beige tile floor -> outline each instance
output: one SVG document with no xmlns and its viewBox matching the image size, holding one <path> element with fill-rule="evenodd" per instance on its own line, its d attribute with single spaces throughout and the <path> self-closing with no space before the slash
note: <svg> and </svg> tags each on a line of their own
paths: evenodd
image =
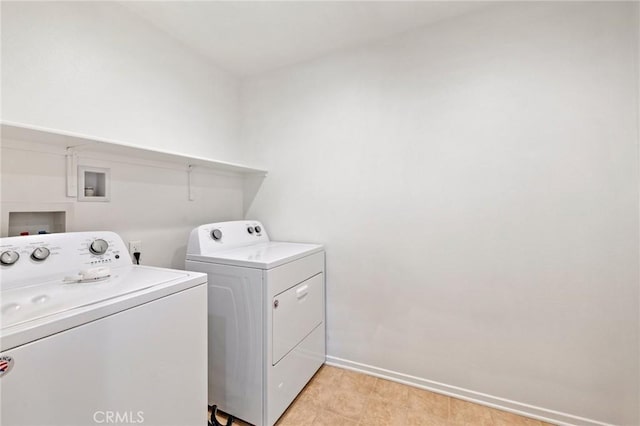
<svg viewBox="0 0 640 426">
<path fill-rule="evenodd" d="M 276 424 L 276 426 L 328 426 L 332 425 L 349 426 L 476 426 L 549 426 L 547 423 L 445 396 L 413 387 L 355 372 L 325 365 L 316 374 Z M 245 426 L 247 424 L 236 420 L 233 425 Z"/>
</svg>

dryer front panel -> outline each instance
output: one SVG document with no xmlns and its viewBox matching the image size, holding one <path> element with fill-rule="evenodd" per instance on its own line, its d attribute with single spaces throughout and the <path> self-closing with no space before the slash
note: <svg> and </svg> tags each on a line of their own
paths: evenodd
<svg viewBox="0 0 640 426">
<path fill-rule="evenodd" d="M 273 342 L 272 365 L 276 365 L 279 361 L 317 327 L 323 320 L 324 301 L 323 288 L 323 274 L 320 273 L 285 291 L 275 296 L 272 301 L 273 319 Z"/>
</svg>

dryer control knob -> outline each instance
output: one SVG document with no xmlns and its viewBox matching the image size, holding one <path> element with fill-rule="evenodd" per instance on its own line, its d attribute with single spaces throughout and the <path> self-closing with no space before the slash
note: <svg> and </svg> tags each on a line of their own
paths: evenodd
<svg viewBox="0 0 640 426">
<path fill-rule="evenodd" d="M 256 232 L 256 233 L 260 233 L 261 231 L 261 227 L 259 226 L 255 226 L 255 228 L 254 228 Z"/>
<path fill-rule="evenodd" d="M 108 242 L 103 239 L 96 239 L 90 244 L 89 248 L 90 252 L 96 255 L 101 255 L 105 254 L 109 246 Z"/>
<path fill-rule="evenodd" d="M 31 258 L 36 261 L 43 261 L 50 256 L 50 250 L 45 247 L 38 247 L 31 253 Z"/>
<path fill-rule="evenodd" d="M 19 258 L 19 254 L 15 251 L 10 250 L 6 251 L 5 251 L 0 254 L 0 263 L 4 265 L 11 265 L 17 262 Z"/>
<path fill-rule="evenodd" d="M 222 237 L 222 232 L 218 229 L 214 229 L 211 233 L 211 237 L 216 241 L 221 239 Z"/>
<path fill-rule="evenodd" d="M 251 226 L 250 225 L 247 229 L 247 231 L 249 234 L 253 234 L 254 232 L 254 228 Z"/>
</svg>

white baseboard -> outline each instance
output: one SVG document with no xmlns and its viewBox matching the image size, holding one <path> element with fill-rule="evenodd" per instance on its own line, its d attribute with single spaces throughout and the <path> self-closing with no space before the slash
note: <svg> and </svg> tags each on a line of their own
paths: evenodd
<svg viewBox="0 0 640 426">
<path fill-rule="evenodd" d="M 326 364 L 363 373 L 442 394 L 528 417 L 563 426 L 615 426 L 610 424 L 565 413 L 534 406 L 478 392 L 417 377 L 368 365 L 327 355 Z"/>
</svg>

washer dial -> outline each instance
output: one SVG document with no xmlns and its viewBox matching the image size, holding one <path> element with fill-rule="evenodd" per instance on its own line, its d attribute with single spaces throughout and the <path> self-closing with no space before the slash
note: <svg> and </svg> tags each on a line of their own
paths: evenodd
<svg viewBox="0 0 640 426">
<path fill-rule="evenodd" d="M 36 261 L 43 261 L 47 258 L 49 257 L 50 253 L 49 249 L 45 247 L 38 247 L 31 253 L 31 258 Z"/>
<path fill-rule="evenodd" d="M 211 237 L 216 241 L 221 239 L 222 237 L 222 232 L 218 229 L 214 229 L 211 233 Z"/>
<path fill-rule="evenodd" d="M 109 246 L 108 242 L 103 239 L 96 239 L 90 244 L 89 248 L 91 253 L 98 255 L 102 255 L 105 254 Z"/>
<path fill-rule="evenodd" d="M 17 262 L 20 256 L 17 252 L 12 250 L 7 250 L 9 251 L 5 251 L 0 254 L 0 263 L 4 265 L 11 265 Z"/>
</svg>

